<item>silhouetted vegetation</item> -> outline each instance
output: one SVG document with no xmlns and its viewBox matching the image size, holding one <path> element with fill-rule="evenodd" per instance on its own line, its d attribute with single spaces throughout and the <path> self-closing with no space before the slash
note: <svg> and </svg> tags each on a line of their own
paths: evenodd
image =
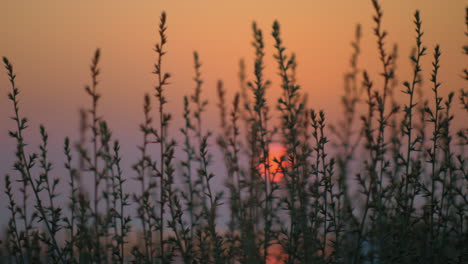
<svg viewBox="0 0 468 264">
<path fill-rule="evenodd" d="M 401 84 L 396 81 L 397 48 L 389 49 L 386 40 L 388 35 L 383 26 L 384 15 L 378 0 L 373 0 L 375 26 L 373 30 L 379 53 L 380 75 L 372 76 L 359 66 L 361 26 L 356 27 L 349 70 L 344 77 L 344 93 L 341 99 L 343 115 L 339 121 L 329 125 L 325 111 L 311 108 L 296 76 L 296 55 L 286 48 L 278 20 L 274 22 L 271 31 L 274 48 L 274 56 L 282 93 L 276 104 L 268 104 L 268 88 L 273 84 L 264 76 L 265 36 L 256 23 L 252 23 L 254 60 L 252 76 L 246 74 L 244 60 L 240 61 L 240 88 L 233 98 L 227 98 L 222 81 L 217 82 L 220 127 L 214 133 L 206 129 L 204 116 L 208 103 L 203 94 L 204 85 L 200 55 L 194 51 L 194 92 L 184 96 L 183 126 L 179 140 L 168 133 L 173 118 L 166 108 L 166 92 L 171 76 L 165 69 L 168 24 L 166 14 L 162 12 L 158 31 L 159 41 L 154 48 L 156 55 L 154 96 L 144 95 L 139 151 L 133 170 L 124 174 L 121 165 L 120 144 L 99 112 L 99 84 L 101 52 L 97 49 L 90 64 L 91 82 L 85 89 L 91 103 L 81 111 L 81 135 L 77 140 L 65 139 L 63 149 L 67 175 L 52 177 L 53 166 L 48 156 L 48 134 L 44 125 L 39 127 L 41 142 L 38 151 L 29 146 L 24 131 L 29 130 L 28 121 L 20 106 L 20 91 L 16 85 L 16 74 L 10 59 L 2 58 L 10 84 L 9 98 L 13 107 L 13 125 L 9 135 L 16 143 L 14 171 L 4 176 L 4 189 L 8 199 L 8 226 L 2 241 L 1 262 L 12 263 L 347 263 L 468 263 L 468 182 L 467 163 L 468 127 L 455 132 L 452 124 L 455 112 L 466 120 L 468 101 L 466 88 L 442 98 L 442 90 L 450 90 L 440 82 L 439 70 L 443 61 L 443 46 L 429 49 L 425 47 L 423 17 L 418 10 L 414 13 L 415 51 L 411 56 L 412 70 L 410 80 Z M 212 156 L 214 147 L 219 147 L 226 171 L 225 176 L 214 169 Z M 285 150 L 283 156 L 270 159 L 274 142 L 281 143 Z M 129 180 L 138 181 L 140 190 L 130 194 L 126 186 Z M 213 185 L 214 177 L 226 178 L 223 192 Z M 431 72 L 430 80 L 422 85 L 422 71 Z M 431 59 L 432 69 L 423 69 L 421 61 Z M 394 97 L 401 91 L 406 102 L 400 105 Z M 85 190 L 82 181 L 93 181 L 93 190 Z M 220 218 L 221 209 L 229 211 L 229 217 Z M 464 68 L 462 78 L 468 81 L 468 70 Z M 58 201 L 65 199 L 69 205 L 63 208 Z M 273 111 L 279 114 L 279 120 L 272 120 Z M 183 156 L 176 156 L 176 148 L 182 149 Z M 468 54 L 468 47 L 464 45 L 462 57 Z M 228 223 L 226 227 L 219 227 L 220 220 Z M 427 98 L 417 95 L 423 90 Z M 59 192 L 57 187 L 69 186 Z M 468 7 L 465 20 L 468 27 Z"/>
</svg>

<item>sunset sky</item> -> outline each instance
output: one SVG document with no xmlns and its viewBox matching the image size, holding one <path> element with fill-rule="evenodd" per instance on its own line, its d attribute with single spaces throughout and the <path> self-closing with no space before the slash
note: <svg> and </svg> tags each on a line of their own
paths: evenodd
<svg viewBox="0 0 468 264">
<path fill-rule="evenodd" d="M 4 1 L 0 2 L 0 56 L 8 56 L 16 69 L 18 86 L 21 90 L 21 112 L 31 120 L 27 141 L 32 148 L 38 145 L 38 124 L 45 123 L 50 135 L 50 152 L 56 168 L 61 168 L 63 162 L 62 145 L 65 135 L 76 141 L 78 130 L 78 110 L 84 106 L 89 107 L 91 101 L 84 91 L 84 85 L 90 82 L 89 65 L 95 48 L 102 48 L 101 72 L 99 91 L 103 95 L 98 112 L 108 121 L 114 133 L 122 142 L 122 150 L 126 165 L 133 164 L 140 138 L 138 126 L 142 119 L 143 93 L 154 93 L 155 76 L 151 74 L 156 56 L 152 49 L 158 39 L 157 26 L 161 12 L 166 10 L 168 18 L 168 45 L 163 67 L 174 76 L 167 91 L 168 109 L 176 119 L 172 124 L 174 136 L 178 136 L 182 118 L 182 96 L 193 93 L 193 50 L 198 51 L 202 62 L 203 97 L 210 101 L 206 127 L 214 131 L 218 124 L 218 112 L 214 111 L 216 103 L 216 80 L 224 80 L 229 100 L 238 89 L 238 59 L 246 58 L 248 79 L 252 79 L 253 56 L 251 23 L 255 20 L 264 32 L 266 48 L 266 74 L 273 84 L 267 92 L 273 109 L 280 94 L 279 79 L 275 74 L 277 67 L 273 59 L 272 23 L 276 18 L 280 23 L 284 42 L 288 50 L 296 53 L 298 60 L 298 80 L 304 91 L 309 94 L 309 107 L 324 109 L 331 123 L 339 117 L 341 109 L 339 103 L 343 85 L 343 74 L 348 70 L 355 25 L 361 23 L 363 32 L 361 57 L 359 67 L 369 71 L 377 86 L 381 81 L 377 74 L 381 70 L 376 47 L 376 39 L 372 32 L 374 11 L 370 0 L 340 0 L 336 1 L 314 0 L 280 1 L 276 0 L 196 1 L 168 1 L 158 0 L 126 1 L 122 0 L 106 1 L 83 0 L 79 1 Z M 442 51 L 440 76 L 443 94 L 449 91 L 457 91 L 465 85 L 460 76 L 463 68 L 468 66 L 460 48 L 467 43 L 464 33 L 466 29 L 464 22 L 466 1 L 458 0 L 388 0 L 380 2 L 384 11 L 383 26 L 389 33 L 386 46 L 389 52 L 395 42 L 399 44 L 398 79 L 402 82 L 411 78 L 409 55 L 415 44 L 413 18 L 414 11 L 419 8 L 423 24 L 423 43 L 428 49 L 428 55 L 423 58 L 423 76 L 426 96 L 431 96 L 429 77 L 434 46 L 440 43 Z M 3 175 L 14 163 L 14 142 L 6 133 L 15 125 L 9 118 L 12 114 L 12 107 L 6 96 L 10 89 L 3 66 L 0 76 L 0 167 Z M 4 200 L 3 188 L 4 182 L 1 174 L 1 189 L 0 200 Z M 129 176 L 133 173 L 127 166 Z"/>
</svg>

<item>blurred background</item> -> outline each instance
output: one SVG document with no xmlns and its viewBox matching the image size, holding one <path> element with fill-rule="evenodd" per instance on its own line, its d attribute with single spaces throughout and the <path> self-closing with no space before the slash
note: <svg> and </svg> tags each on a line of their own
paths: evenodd
<svg viewBox="0 0 468 264">
<path fill-rule="evenodd" d="M 172 112 L 171 136 L 179 139 L 182 124 L 183 96 L 192 94 L 194 88 L 193 51 L 198 51 L 202 62 L 203 98 L 211 102 L 204 118 L 206 128 L 217 134 L 219 115 L 217 110 L 216 81 L 223 80 L 229 103 L 239 88 L 239 59 L 245 58 L 248 81 L 253 79 L 254 50 L 251 45 L 252 37 L 251 25 L 254 20 L 264 32 L 266 49 L 266 75 L 273 83 L 267 92 L 270 106 L 273 110 L 281 93 L 273 53 L 272 23 L 276 19 L 280 22 L 283 39 L 288 51 L 296 53 L 298 61 L 298 80 L 303 92 L 309 94 L 309 107 L 326 110 L 328 122 L 334 122 L 341 116 L 340 97 L 343 93 L 343 75 L 348 69 L 356 23 L 362 24 L 362 53 L 359 59 L 359 68 L 368 70 L 377 88 L 381 82 L 379 72 L 383 69 L 378 58 L 372 18 L 374 12 L 371 2 L 366 0 L 350 1 L 305 0 L 289 2 L 276 0 L 198 1 L 126 1 L 122 0 L 94 1 L 90 0 L 74 1 L 0 1 L 0 56 L 7 56 L 15 67 L 21 102 L 21 114 L 30 119 L 30 127 L 26 136 L 29 151 L 36 151 L 39 144 L 39 124 L 44 124 L 49 132 L 50 158 L 54 164 L 54 177 L 64 175 L 63 139 L 68 135 L 74 143 L 78 138 L 79 108 L 91 106 L 91 100 L 84 90 L 84 86 L 90 82 L 89 65 L 96 47 L 102 49 L 100 84 L 98 89 L 102 96 L 99 107 L 99 115 L 108 121 L 114 135 L 121 141 L 125 176 L 130 179 L 135 176 L 130 166 L 137 161 L 137 146 L 142 142 L 138 126 L 143 119 L 142 110 L 143 96 L 146 92 L 154 95 L 155 76 L 151 74 L 156 57 L 153 47 L 158 42 L 157 27 L 161 12 L 166 10 L 168 17 L 168 35 L 167 54 L 164 58 L 163 70 L 172 73 L 171 83 L 167 90 L 167 111 Z M 385 48 L 390 52 L 394 44 L 398 44 L 399 52 L 397 78 L 400 82 L 397 92 L 404 89 L 401 83 L 412 78 L 409 56 L 415 44 L 413 17 L 416 8 L 421 11 L 424 32 L 423 43 L 428 49 L 427 56 L 423 57 L 423 92 L 428 96 L 432 96 L 430 77 L 433 47 L 437 44 L 441 45 L 442 53 L 440 74 L 442 95 L 446 95 L 449 91 L 457 91 L 465 85 L 461 76 L 462 69 L 467 66 L 461 47 L 466 44 L 465 1 L 459 0 L 446 1 L 430 0 L 395 0 L 380 2 L 384 11 L 383 28 L 389 32 Z M 0 208 L 6 208 L 3 177 L 7 173 L 18 176 L 13 170 L 15 143 L 8 135 L 8 130 L 14 127 L 12 106 L 6 97 L 10 89 L 5 71 L 2 67 L 0 78 Z M 133 193 L 135 183 L 129 180 L 127 190 Z M 8 218 L 1 216 L 0 227 L 4 226 Z M 454 124 L 461 124 L 465 120 L 457 119 Z M 218 188 L 222 187 L 222 180 L 218 180 Z M 458 99 L 453 106 L 459 108 Z"/>
</svg>

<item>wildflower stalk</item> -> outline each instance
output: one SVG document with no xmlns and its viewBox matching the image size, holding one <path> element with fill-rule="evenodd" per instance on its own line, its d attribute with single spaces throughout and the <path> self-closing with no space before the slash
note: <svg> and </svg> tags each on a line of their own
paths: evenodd
<svg viewBox="0 0 468 264">
<path fill-rule="evenodd" d="M 11 180 L 8 174 L 5 177 L 5 192 L 8 198 L 9 203 L 8 208 L 10 212 L 10 218 L 8 224 L 8 242 L 12 244 L 9 249 L 9 253 L 14 256 L 16 262 L 21 263 L 25 262 L 23 252 L 21 244 L 21 240 L 20 235 L 18 231 L 19 230 L 18 225 L 16 220 L 17 216 L 17 206 L 15 202 L 14 197 L 12 190 Z"/>
<path fill-rule="evenodd" d="M 281 78 L 281 87 L 283 91 L 283 97 L 278 100 L 279 105 L 278 108 L 282 113 L 282 117 L 283 135 L 287 148 L 289 163 L 288 168 L 285 172 L 286 179 L 288 186 L 289 198 L 285 200 L 290 216 L 290 225 L 287 234 L 288 240 L 286 249 L 288 256 L 287 263 L 292 263 L 296 257 L 299 246 L 299 237 L 304 230 L 305 217 L 303 200 L 299 199 L 302 195 L 304 186 L 300 186 L 299 175 L 298 169 L 300 165 L 296 163 L 300 160 L 299 154 L 297 149 L 300 144 L 299 139 L 298 119 L 303 111 L 304 105 L 298 102 L 300 96 L 299 91 L 300 87 L 296 84 L 292 83 L 289 72 L 295 63 L 294 56 L 289 57 L 285 54 L 285 50 L 280 35 L 280 25 L 276 20 L 273 25 L 273 30 L 272 35 L 275 41 L 275 48 L 277 52 L 274 56 L 278 64 L 279 75 Z M 296 204 L 299 203 L 299 212 Z"/>
<path fill-rule="evenodd" d="M 66 157 L 65 168 L 67 169 L 69 176 L 70 194 L 69 198 L 70 202 L 70 218 L 64 218 L 67 223 L 67 227 L 66 227 L 69 231 L 70 237 L 69 241 L 67 245 L 71 260 L 75 260 L 74 248 L 76 243 L 75 239 L 75 223 L 78 203 L 78 199 L 77 195 L 78 189 L 75 182 L 76 178 L 76 170 L 72 168 L 72 157 L 70 145 L 70 141 L 67 136 L 64 141 L 64 152 Z"/>
<path fill-rule="evenodd" d="M 453 187 L 453 161 L 452 163 L 453 154 L 451 150 L 451 144 L 452 138 L 450 132 L 450 125 L 453 118 L 450 111 L 451 109 L 451 105 L 453 101 L 454 93 L 450 92 L 445 102 L 444 112 L 444 117 L 441 124 L 442 128 L 441 136 L 443 143 L 441 146 L 443 151 L 443 159 L 442 163 L 443 173 L 441 194 L 440 203 L 440 208 L 438 213 L 437 234 L 439 236 L 442 228 L 442 240 L 440 241 L 441 245 L 444 245 L 447 233 L 446 232 L 447 225 L 451 204 L 452 196 L 450 192 Z"/>
<path fill-rule="evenodd" d="M 253 91 L 255 101 L 253 107 L 255 113 L 255 117 L 252 130 L 259 134 L 257 137 L 259 145 L 255 147 L 260 149 L 254 152 L 258 152 L 261 154 L 261 158 L 257 167 L 263 166 L 264 172 L 264 208 L 263 213 L 264 223 L 263 256 L 263 262 L 267 263 L 268 253 L 267 249 L 270 245 L 271 229 L 272 222 L 271 219 L 272 204 L 273 196 L 271 182 L 272 176 L 271 178 L 269 151 L 269 132 L 267 128 L 268 114 L 268 108 L 266 104 L 266 89 L 270 83 L 268 80 L 264 80 L 263 71 L 265 67 L 264 64 L 264 44 L 262 31 L 258 28 L 255 22 L 252 25 L 254 40 L 252 44 L 255 49 L 255 57 L 254 68 L 255 80 L 247 84 Z"/>
<path fill-rule="evenodd" d="M 240 144 L 239 140 L 240 130 L 238 124 L 238 120 L 240 117 L 239 108 L 240 94 L 236 93 L 233 100 L 232 109 L 229 113 L 225 105 L 226 104 L 224 96 L 225 91 L 219 81 L 218 86 L 219 107 L 221 114 L 221 127 L 223 130 L 223 134 L 218 137 L 217 142 L 224 154 L 224 158 L 227 169 L 227 180 L 226 185 L 230 192 L 229 199 L 230 203 L 229 205 L 230 211 L 229 232 L 226 236 L 226 243 L 228 243 L 226 257 L 232 264 L 237 259 L 237 255 L 241 252 L 239 232 L 242 234 L 243 212 L 242 196 L 241 193 L 242 191 L 239 158 L 240 152 L 239 146 Z"/>
<path fill-rule="evenodd" d="M 389 87 L 390 82 L 394 74 L 391 70 L 392 56 L 388 54 L 385 49 L 385 39 L 388 33 L 382 29 L 382 24 L 383 12 L 379 3 L 378 0 L 371 0 L 376 13 L 373 18 L 376 25 L 374 29 L 374 34 L 377 38 L 377 44 L 381 61 L 383 68 L 381 75 L 383 76 L 384 80 L 382 95 L 377 97 L 377 107 L 379 115 L 378 120 L 379 125 L 378 128 L 378 136 L 377 141 L 378 147 L 377 160 L 380 164 L 378 173 L 377 186 L 377 204 L 378 222 L 381 222 L 381 217 L 384 212 L 382 197 L 383 191 L 383 179 L 385 170 L 387 166 L 385 159 L 386 146 L 385 141 L 385 129 L 387 125 L 386 104 Z M 394 112 L 393 108 L 391 112 Z"/>
<path fill-rule="evenodd" d="M 146 262 L 151 262 L 153 251 L 152 232 L 150 214 L 149 212 L 154 209 L 150 202 L 150 191 L 153 189 L 154 185 L 151 180 L 147 183 L 146 179 L 153 162 L 148 154 L 148 146 L 150 142 L 149 136 L 153 133 L 152 122 L 152 118 L 150 117 L 151 105 L 150 96 L 145 93 L 143 108 L 144 116 L 144 120 L 142 124 L 140 124 L 140 130 L 143 135 L 143 140 L 142 145 L 138 147 L 141 153 L 141 157 L 137 163 L 133 165 L 133 169 L 137 172 L 137 180 L 140 181 L 141 196 L 134 195 L 134 199 L 138 206 L 137 213 L 141 221 L 144 240 L 144 256 Z"/>
<path fill-rule="evenodd" d="M 208 101 L 202 99 L 201 97 L 203 81 L 201 77 L 201 68 L 202 64 L 200 61 L 198 52 L 194 51 L 193 54 L 195 75 L 193 79 L 195 82 L 195 86 L 194 93 L 190 96 L 191 102 L 195 105 L 195 109 L 193 111 L 193 117 L 195 118 L 195 122 L 193 127 L 198 146 L 200 147 L 202 143 L 203 139 L 202 119 L 202 115 L 206 108 Z M 196 181 L 201 188 L 201 194 L 197 194 L 198 198 L 201 202 L 203 210 L 207 210 L 207 205 L 206 196 L 202 194 L 207 192 L 205 183 L 203 184 L 204 180 L 199 173 L 196 175 L 200 177 Z M 199 154 L 195 157 L 199 164 L 197 169 L 201 169 L 203 165 L 203 162 Z"/>
<path fill-rule="evenodd" d="M 185 122 L 185 126 L 180 130 L 184 137 L 184 151 L 186 155 L 186 160 L 181 162 L 182 167 L 185 169 L 183 173 L 184 181 L 188 189 L 187 192 L 182 192 L 182 196 L 185 201 L 189 215 L 189 224 L 190 228 L 189 237 L 191 242 L 194 235 L 194 231 L 196 223 L 196 219 L 195 210 L 197 206 L 195 199 L 195 186 L 192 177 L 192 162 L 194 161 L 196 153 L 192 144 L 189 132 L 194 130 L 194 127 L 192 123 L 190 118 L 191 114 L 188 97 L 184 95 L 184 111 L 183 115 Z"/>
<path fill-rule="evenodd" d="M 184 213 L 177 191 L 174 186 L 174 174 L 175 170 L 172 164 L 174 158 L 174 150 L 176 143 L 175 141 L 170 141 L 167 145 L 166 151 L 167 155 L 165 158 L 167 179 L 165 185 L 168 195 L 168 202 L 169 212 L 171 217 L 168 221 L 168 225 L 173 231 L 175 238 L 172 239 L 181 255 L 184 263 L 188 264 L 193 262 L 193 245 L 192 238 L 190 235 L 191 227 L 187 225 L 183 219 Z"/>
<path fill-rule="evenodd" d="M 52 164 L 48 160 L 47 149 L 48 139 L 48 135 L 46 131 L 44 126 L 40 125 L 40 134 L 42 139 L 42 143 L 39 148 L 40 148 L 40 154 L 39 163 L 42 170 L 39 180 L 37 183 L 37 188 L 40 192 L 45 189 L 48 197 L 49 202 L 49 206 L 45 207 L 45 209 L 48 214 L 51 227 L 51 237 L 55 237 L 58 231 L 62 228 L 60 224 L 61 216 L 61 208 L 54 205 L 54 199 L 59 195 L 55 192 L 59 183 L 59 178 L 54 178 L 51 183 L 49 174 L 52 169 Z M 53 248 L 49 248 L 52 257 L 57 263 L 58 259 L 53 255 Z M 44 242 L 49 242 L 46 238 Z"/>
<path fill-rule="evenodd" d="M 41 219 L 45 225 L 51 240 L 51 247 L 60 263 L 65 263 L 61 249 L 57 243 L 51 223 L 47 216 L 46 208 L 43 206 L 42 201 L 39 196 L 40 190 L 34 181 L 31 170 L 35 163 L 37 156 L 33 153 L 27 160 L 25 149 L 26 144 L 24 141 L 23 133 L 27 128 L 27 118 L 21 118 L 19 112 L 19 98 L 18 100 L 19 90 L 16 86 L 15 80 L 16 76 L 13 70 L 13 66 L 6 57 L 3 57 L 3 61 L 8 75 L 12 91 L 8 96 L 11 101 L 12 101 L 14 109 L 14 115 L 12 118 L 16 124 L 16 131 L 10 131 L 10 136 L 16 139 L 17 143 L 17 151 L 16 153 L 18 160 L 15 164 L 14 168 L 22 174 L 22 181 L 24 184 L 23 194 L 26 195 L 26 187 L 30 185 L 36 200 L 36 208 L 39 213 Z M 24 204 L 23 212 L 23 218 L 25 221 L 26 243 L 26 249 L 30 250 L 29 243 L 29 234 L 28 234 L 30 227 L 26 220 L 27 215 L 26 204 Z M 32 255 L 28 253 L 28 254 L 23 260 L 28 258 Z"/>
<path fill-rule="evenodd" d="M 92 136 L 91 135 L 92 147 L 92 155 L 90 158 L 84 149 L 79 150 L 84 157 L 88 164 L 88 169 L 93 172 L 94 182 L 93 210 L 94 222 L 94 230 L 95 234 L 94 245 L 94 258 L 97 263 L 101 263 L 102 258 L 101 251 L 101 241 L 100 243 L 101 232 L 100 227 L 101 223 L 99 213 L 99 196 L 100 184 L 103 177 L 100 173 L 99 164 L 98 159 L 99 161 L 99 124 L 100 118 L 97 112 L 97 106 L 101 95 L 97 91 L 97 87 L 99 82 L 98 79 L 100 72 L 99 66 L 100 54 L 100 49 L 97 49 L 94 54 L 90 68 L 91 74 L 91 86 L 87 85 L 85 88 L 86 93 L 91 96 L 92 101 L 92 105 L 89 111 L 92 120 L 90 125 Z"/>
<path fill-rule="evenodd" d="M 422 46 L 422 39 L 423 33 L 421 27 L 420 13 L 416 10 L 414 17 L 415 18 L 414 23 L 416 27 L 416 56 L 412 56 L 411 59 L 414 64 L 413 78 L 411 84 L 408 82 L 403 82 L 406 89 L 404 93 L 409 95 L 409 104 L 405 106 L 404 110 L 405 114 L 402 126 L 402 133 L 408 137 L 406 157 L 403 162 L 405 164 L 404 185 L 405 185 L 404 194 L 406 198 L 406 202 L 404 210 L 405 214 L 405 221 L 403 224 L 405 230 L 409 225 L 412 209 L 412 201 L 414 201 L 414 195 L 410 195 L 408 189 L 410 185 L 416 179 L 411 179 L 418 176 L 411 172 L 410 174 L 412 160 L 411 157 L 411 153 L 416 150 L 416 145 L 419 141 L 419 137 L 413 140 L 413 117 L 414 115 L 413 110 L 416 105 L 414 102 L 414 94 L 416 85 L 421 82 L 420 75 L 421 69 L 421 65 L 420 63 L 421 57 L 425 55 L 426 48 Z M 402 233 L 406 235 L 406 232 Z"/>
<path fill-rule="evenodd" d="M 166 32 L 167 28 L 166 23 L 166 13 L 163 11 L 160 18 L 159 31 L 160 42 L 155 45 L 155 51 L 157 55 L 157 61 L 153 72 L 157 77 L 157 83 L 155 88 L 156 92 L 156 97 L 159 103 L 159 135 L 156 133 L 157 142 L 159 143 L 160 158 L 159 163 L 160 191 L 160 198 L 159 202 L 160 206 L 159 226 L 160 230 L 159 235 L 159 239 L 160 257 L 162 264 L 167 263 L 165 252 L 164 225 L 164 221 L 165 207 L 167 199 L 167 195 L 164 188 L 165 176 L 165 149 L 167 128 L 171 115 L 164 112 L 164 106 L 167 102 L 166 98 L 164 95 L 164 88 L 167 84 L 170 77 L 170 73 L 164 73 L 162 69 L 162 57 L 167 53 L 164 49 L 165 45 L 167 42 Z"/>
</svg>

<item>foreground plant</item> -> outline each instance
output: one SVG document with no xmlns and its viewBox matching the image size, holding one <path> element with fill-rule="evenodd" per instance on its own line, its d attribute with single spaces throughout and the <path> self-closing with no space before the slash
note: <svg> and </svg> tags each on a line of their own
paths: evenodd
<svg viewBox="0 0 468 264">
<path fill-rule="evenodd" d="M 21 177 L 18 181 L 22 183 L 21 191 L 23 195 L 23 208 L 15 207 L 11 190 L 11 183 L 8 179 L 6 183 L 10 200 L 11 212 L 10 228 L 16 228 L 8 232 L 15 234 L 15 239 L 17 246 L 21 243 L 20 241 L 24 242 L 24 246 L 15 247 L 14 257 L 18 255 L 25 262 L 29 262 L 40 257 L 32 254 L 38 254 L 41 252 L 33 249 L 34 245 L 31 239 L 35 237 L 39 239 L 49 247 L 52 259 L 56 262 L 65 263 L 62 249 L 58 243 L 56 238 L 56 234 L 59 229 L 60 213 L 60 208 L 56 208 L 53 203 L 55 196 L 56 198 L 55 189 L 58 183 L 58 179 L 51 184 L 49 180 L 48 174 L 51 169 L 51 165 L 47 161 L 47 135 L 43 126 L 40 127 L 43 143 L 41 147 L 41 157 L 39 161 L 43 170 L 39 178 L 35 178 L 32 171 L 38 159 L 37 153 L 27 154 L 25 140 L 23 135 L 28 127 L 28 119 L 20 116 L 19 101 L 19 90 L 16 86 L 16 76 L 13 70 L 13 66 L 8 59 L 4 57 L 3 60 L 9 79 L 12 91 L 8 95 L 14 109 L 14 115 L 12 118 L 16 124 L 16 130 L 9 132 L 10 137 L 14 138 L 17 144 L 16 155 L 17 160 L 14 165 L 14 169 L 19 172 Z M 27 210 L 28 208 L 28 198 L 29 186 L 33 193 L 35 200 L 34 204 L 37 211 L 30 215 Z M 24 234 L 19 237 L 15 218 L 17 214 L 13 210 L 19 212 L 20 217 L 24 223 Z M 37 218 L 45 224 L 47 233 L 35 233 L 33 225 Z M 40 194 L 44 190 L 48 191 L 49 201 L 49 207 L 43 204 Z M 23 254 L 22 247 L 26 250 Z M 45 188 L 42 184 L 46 184 Z"/>
</svg>

